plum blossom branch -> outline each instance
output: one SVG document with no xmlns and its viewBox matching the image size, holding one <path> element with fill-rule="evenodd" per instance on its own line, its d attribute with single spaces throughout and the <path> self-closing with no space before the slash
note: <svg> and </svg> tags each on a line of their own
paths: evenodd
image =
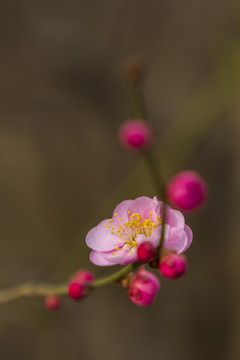
<svg viewBox="0 0 240 360">
<path fill-rule="evenodd" d="M 29 282 L 9 289 L 4 290 L 0 291 L 0 304 L 6 303 L 23 297 L 43 297 L 55 295 L 56 296 L 66 296 L 68 293 L 68 283 L 56 284 L 43 284 L 45 283 L 36 284 Z M 123 279 L 127 275 L 134 270 L 140 266 L 141 262 L 136 262 L 122 268 L 118 271 L 108 276 L 100 278 L 89 284 L 89 288 L 95 289 L 116 283 Z"/>
<path fill-rule="evenodd" d="M 146 117 L 142 95 L 142 67 L 136 62 L 130 70 L 128 81 L 129 89 L 129 99 L 133 116 L 138 118 L 126 123 L 122 129 L 120 140 L 129 149 L 139 151 L 143 157 L 153 180 L 159 200 L 155 197 L 151 199 L 143 196 L 134 200 L 126 200 L 117 206 L 112 217 L 105 220 L 89 231 L 86 238 L 86 243 L 92 250 L 89 258 L 95 265 L 106 266 L 117 264 L 126 265 L 116 272 L 104 277 L 94 280 L 94 276 L 85 270 L 72 278 L 71 283 L 49 284 L 29 282 L 12 288 L 0 291 L 0 304 L 8 302 L 23 297 L 46 297 L 46 305 L 49 310 L 56 310 L 59 306 L 59 297 L 68 295 L 75 300 L 79 300 L 87 295 L 92 290 L 117 283 L 128 289 L 130 300 L 140 306 L 149 305 L 153 301 L 160 286 L 159 280 L 152 274 L 142 268 L 134 275 L 127 276 L 145 263 L 150 263 L 153 258 L 163 277 L 176 278 L 182 276 L 186 270 L 186 262 L 185 257 L 180 255 L 190 246 L 192 239 L 192 231 L 185 223 L 183 215 L 167 206 L 166 186 L 159 161 L 153 147 L 153 136 L 150 127 L 145 121 Z M 144 253 L 145 260 L 140 259 L 139 250 L 141 246 Z M 168 257 L 161 255 L 166 249 Z M 151 246 L 147 250 L 146 244 Z M 147 260 L 145 255 L 150 256 Z M 150 257 L 151 250 L 153 253 Z"/>
</svg>

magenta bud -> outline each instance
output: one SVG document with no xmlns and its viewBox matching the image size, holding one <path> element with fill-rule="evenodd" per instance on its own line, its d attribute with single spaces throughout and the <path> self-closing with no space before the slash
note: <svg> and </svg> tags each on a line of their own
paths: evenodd
<svg viewBox="0 0 240 360">
<path fill-rule="evenodd" d="M 176 205 L 179 208 L 183 210 L 192 210 L 198 207 L 204 203 L 207 197 L 208 193 L 208 187 L 206 181 L 197 173 L 193 171 L 184 171 L 175 175 L 169 182 L 167 188 L 167 194 L 169 201 Z"/>
<path fill-rule="evenodd" d="M 126 149 L 135 150 L 137 150 L 135 151 L 147 149 L 153 142 L 153 135 L 151 130 L 148 124 L 144 121 L 140 119 L 133 119 L 124 123 L 120 128 L 118 134 L 119 140 L 122 146 L 126 148 Z"/>
<path fill-rule="evenodd" d="M 187 263 L 186 258 L 184 255 L 180 254 L 168 254 L 164 259 L 159 265 L 159 269 L 161 273 L 164 277 L 174 279 L 182 277 L 185 273 L 187 269 Z"/>
<path fill-rule="evenodd" d="M 151 243 L 147 241 L 145 242 L 144 242 L 139 245 L 137 250 L 138 260 L 142 262 L 149 262 L 153 258 L 155 254 L 155 250 Z"/>
<path fill-rule="evenodd" d="M 59 297 L 54 295 L 50 295 L 52 296 L 47 296 L 45 299 L 45 304 L 47 309 L 51 311 L 55 311 L 59 309 L 61 305 L 61 301 Z"/>
<path fill-rule="evenodd" d="M 143 269 L 140 269 L 136 274 L 132 280 L 130 284 L 129 291 L 129 297 L 132 302 L 139 306 L 147 306 L 151 304 L 154 300 L 160 287 L 160 282 L 158 278 L 150 272 Z"/>
<path fill-rule="evenodd" d="M 72 282 L 76 282 L 83 285 L 89 283 L 93 282 L 95 278 L 94 277 L 94 276 L 90 271 L 86 270 L 79 270 L 73 277 Z"/>
<path fill-rule="evenodd" d="M 87 288 L 83 285 L 78 283 L 79 282 L 73 282 L 69 285 L 68 292 L 69 296 L 74 300 L 79 300 L 85 296 Z"/>
</svg>

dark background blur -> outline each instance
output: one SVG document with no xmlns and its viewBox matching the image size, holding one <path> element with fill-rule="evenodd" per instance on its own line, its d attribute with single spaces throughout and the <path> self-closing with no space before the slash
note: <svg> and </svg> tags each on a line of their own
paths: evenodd
<svg viewBox="0 0 240 360">
<path fill-rule="evenodd" d="M 138 54 L 149 66 L 144 90 L 148 113 L 159 137 L 159 156 L 164 155 L 166 175 L 185 167 L 197 170 L 207 179 L 210 189 L 210 199 L 207 207 L 185 218 L 194 231 L 194 242 L 188 252 L 189 270 L 187 275 L 179 281 L 162 281 L 162 288 L 155 303 L 151 307 L 144 309 L 134 306 L 120 288 L 114 287 L 99 290 L 82 303 L 76 304 L 67 299 L 58 313 L 47 313 L 42 299 L 24 299 L 0 306 L 0 359 L 37 360 L 116 359 L 209 360 L 240 359 L 240 300 L 239 279 L 240 153 L 239 149 L 240 117 L 238 78 L 240 71 L 240 8 L 238 0 L 160 0 L 95 0 L 89 1 L 63 0 L 53 1 L 7 0 L 0 3 L 0 234 L 0 285 L 2 289 L 30 280 L 59 282 L 66 281 L 71 273 L 82 267 L 92 268 L 98 274 L 106 274 L 111 270 L 94 267 L 88 260 L 89 249 L 85 246 L 85 236 L 88 230 L 105 217 L 109 216 L 119 201 L 143 195 L 154 196 L 154 188 L 144 165 L 137 156 L 126 154 L 117 143 L 116 132 L 119 125 L 129 114 L 121 74 L 122 63 L 130 56 Z"/>
</svg>

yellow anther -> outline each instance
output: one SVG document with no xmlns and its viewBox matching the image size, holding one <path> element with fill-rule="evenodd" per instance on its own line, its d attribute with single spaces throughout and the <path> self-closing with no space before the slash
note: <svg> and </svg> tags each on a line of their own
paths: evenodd
<svg viewBox="0 0 240 360">
<path fill-rule="evenodd" d="M 150 211 L 149 215 L 152 216 L 152 213 Z"/>
<path fill-rule="evenodd" d="M 115 226 L 112 226 L 111 229 L 114 230 L 115 228 Z"/>
<path fill-rule="evenodd" d="M 107 225 L 107 223 L 105 223 L 104 226 L 105 228 Z"/>
<path fill-rule="evenodd" d="M 109 223 L 112 223 L 114 221 L 111 219 L 110 218 Z"/>
<path fill-rule="evenodd" d="M 132 214 L 131 213 L 131 211 L 128 211 L 128 215 Z"/>
<path fill-rule="evenodd" d="M 159 218 L 160 217 L 156 216 L 156 219 L 159 220 Z"/>
<path fill-rule="evenodd" d="M 132 255 L 133 253 L 131 250 L 129 254 Z"/>
<path fill-rule="evenodd" d="M 118 216 L 118 213 L 116 213 L 115 212 L 114 217 Z"/>
<path fill-rule="evenodd" d="M 118 251 L 119 249 L 119 247 L 116 247 L 115 250 Z"/>
<path fill-rule="evenodd" d="M 113 252 L 112 254 L 113 256 L 116 255 L 116 252 Z"/>
<path fill-rule="evenodd" d="M 123 219 L 124 218 L 119 218 L 119 221 L 122 221 Z"/>
<path fill-rule="evenodd" d="M 110 228 L 109 224 L 107 227 L 108 228 Z"/>
<path fill-rule="evenodd" d="M 114 234 L 113 230 L 112 229 L 111 234 Z"/>
</svg>

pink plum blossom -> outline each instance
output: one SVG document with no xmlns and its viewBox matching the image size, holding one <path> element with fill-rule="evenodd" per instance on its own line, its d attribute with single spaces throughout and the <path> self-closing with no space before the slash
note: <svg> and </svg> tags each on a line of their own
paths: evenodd
<svg viewBox="0 0 240 360">
<path fill-rule="evenodd" d="M 154 300 L 160 287 L 160 282 L 158 278 L 153 274 L 150 272 L 143 269 L 140 269 L 137 273 L 133 279 L 130 284 L 129 291 L 129 297 L 132 302 L 139 306 L 147 306 L 151 304 Z"/>
<path fill-rule="evenodd" d="M 159 245 L 162 229 L 162 219 L 163 203 L 155 197 L 153 199 L 143 196 L 133 200 L 126 200 L 120 203 L 114 210 L 113 215 L 110 219 L 106 219 L 101 222 L 95 227 L 89 231 L 86 237 L 86 243 L 92 250 L 90 257 L 91 262 L 100 266 L 108 266 L 120 264 L 125 265 L 134 262 L 138 260 L 138 255 L 137 250 L 140 244 L 147 241 L 155 248 Z M 172 209 L 166 204 L 166 213 L 164 237 L 163 247 L 179 254 L 185 252 L 192 242 L 192 231 L 185 223 L 184 217 L 180 211 Z"/>
</svg>

